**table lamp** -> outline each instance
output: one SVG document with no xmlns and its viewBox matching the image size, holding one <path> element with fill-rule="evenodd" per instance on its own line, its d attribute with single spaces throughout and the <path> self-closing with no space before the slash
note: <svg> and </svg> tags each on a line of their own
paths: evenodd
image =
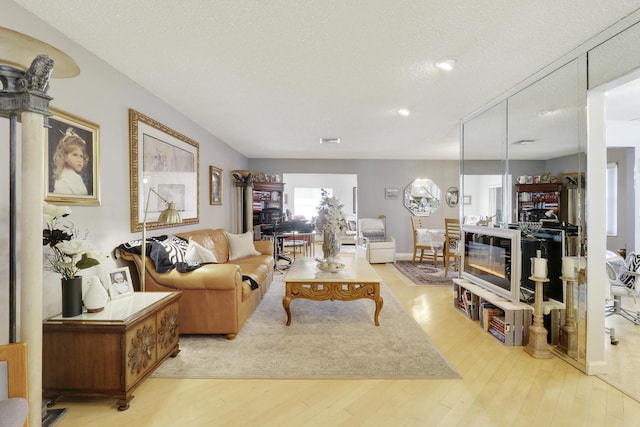
<svg viewBox="0 0 640 427">
<path fill-rule="evenodd" d="M 144 213 L 142 235 L 141 260 L 142 266 L 141 266 L 140 289 L 143 293 L 145 290 L 146 266 L 146 229 L 147 217 L 151 192 L 155 193 L 166 205 L 166 209 L 161 212 L 156 222 L 164 224 L 178 224 L 182 222 L 179 212 L 175 208 L 175 203 L 168 201 L 152 188 L 150 186 L 147 196 Z"/>
</svg>

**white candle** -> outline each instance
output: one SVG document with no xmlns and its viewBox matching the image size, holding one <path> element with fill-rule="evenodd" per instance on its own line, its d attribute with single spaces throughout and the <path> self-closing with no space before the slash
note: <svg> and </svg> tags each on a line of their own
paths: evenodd
<svg viewBox="0 0 640 427">
<path fill-rule="evenodd" d="M 576 279 L 578 271 L 578 262 L 577 258 L 573 257 L 564 257 L 562 260 L 562 276 L 571 279 Z"/>
<path fill-rule="evenodd" d="M 541 258 L 537 257 L 535 258 L 531 258 L 532 262 L 532 273 L 533 277 L 540 278 L 547 278 L 547 258 Z"/>
</svg>

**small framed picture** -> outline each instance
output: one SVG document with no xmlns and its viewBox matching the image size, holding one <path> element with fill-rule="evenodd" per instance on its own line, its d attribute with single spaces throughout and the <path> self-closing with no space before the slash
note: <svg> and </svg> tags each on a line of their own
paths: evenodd
<svg viewBox="0 0 640 427">
<path fill-rule="evenodd" d="M 385 188 L 385 199 L 390 200 L 394 200 L 398 199 L 398 189 L 394 188 Z"/>
<path fill-rule="evenodd" d="M 109 289 L 109 293 L 112 300 L 133 295 L 134 291 L 129 269 L 128 267 L 121 267 L 108 273 Z"/>
<path fill-rule="evenodd" d="M 223 170 L 214 166 L 210 166 L 209 170 L 210 174 L 210 205 L 223 205 Z"/>
<path fill-rule="evenodd" d="M 551 180 L 551 175 L 548 171 L 547 173 L 543 174 L 540 179 L 540 183 L 551 183 L 552 179 Z"/>
<path fill-rule="evenodd" d="M 539 175 L 535 175 L 533 179 L 533 183 L 536 184 L 540 184 L 541 182 L 541 176 Z"/>
</svg>

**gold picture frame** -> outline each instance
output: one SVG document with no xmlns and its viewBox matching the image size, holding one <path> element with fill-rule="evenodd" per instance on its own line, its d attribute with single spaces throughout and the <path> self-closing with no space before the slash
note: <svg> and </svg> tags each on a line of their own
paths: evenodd
<svg viewBox="0 0 640 427">
<path fill-rule="evenodd" d="M 223 201 L 224 181 L 223 170 L 214 166 L 210 165 L 209 170 L 210 196 L 210 205 L 222 205 Z"/>
<path fill-rule="evenodd" d="M 45 180 L 45 201 L 52 204 L 100 206 L 99 165 L 99 125 L 74 115 L 51 107 L 52 116 L 47 119 L 50 127 L 45 130 L 45 168 L 44 172 Z"/>
<path fill-rule="evenodd" d="M 180 225 L 199 223 L 199 143 L 149 117 L 133 109 L 129 109 L 130 133 L 130 206 L 131 232 L 141 231 L 146 216 L 146 229 L 156 229 Z M 174 203 L 181 216 L 182 224 L 164 224 L 157 221 L 159 215 L 166 207 L 166 203 L 149 189 L 151 188 L 167 201 Z"/>
</svg>

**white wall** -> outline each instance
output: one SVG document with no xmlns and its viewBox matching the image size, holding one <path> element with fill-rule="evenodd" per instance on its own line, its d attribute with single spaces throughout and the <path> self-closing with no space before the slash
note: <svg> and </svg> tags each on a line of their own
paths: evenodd
<svg viewBox="0 0 640 427">
<path fill-rule="evenodd" d="M 53 79 L 50 83 L 49 95 L 53 97 L 51 106 L 76 115 L 100 125 L 99 183 L 101 191 L 101 206 L 73 206 L 71 218 L 79 230 L 89 230 L 91 243 L 108 253 L 120 243 L 140 237 L 140 233 L 130 233 L 129 172 L 129 126 L 128 111 L 131 107 L 200 143 L 199 194 L 200 224 L 153 231 L 150 235 L 207 227 L 233 229 L 233 190 L 230 170 L 247 168 L 247 159 L 235 150 L 191 121 L 167 104 L 118 72 L 99 59 L 12 2 L 3 2 L 0 25 L 47 42 L 71 56 L 78 64 L 81 71 L 79 76 L 69 79 Z M 8 121 L 0 117 L 0 154 L 4 164 L 0 173 L 0 252 L 3 260 L 8 260 L 8 151 L 9 129 Z M 44 277 L 44 301 L 43 314 L 46 318 L 60 311 L 60 277 L 47 272 Z M 8 342 L 8 262 L 0 262 L 0 342 Z M 224 198 L 222 206 L 209 206 L 208 168 L 210 164 L 224 169 Z M 99 267 L 108 270 L 117 266 L 112 258 Z M 189 76 L 176 76 L 176 81 L 166 84 L 180 84 L 180 79 Z M 19 258 L 42 255 L 17 253 Z M 83 277 L 92 274 L 85 270 Z"/>
<path fill-rule="evenodd" d="M 448 187 L 459 187 L 459 161 L 405 160 L 369 160 L 289 159 L 249 159 L 249 168 L 269 173 L 357 174 L 357 209 L 359 218 L 386 216 L 388 233 L 396 238 L 396 249 L 399 254 L 409 254 L 413 247 L 413 237 L 410 219 L 411 214 L 403 205 L 403 191 L 416 178 L 430 178 L 441 188 L 443 197 Z M 459 205 L 451 209 L 443 200 L 440 208 L 427 220 L 430 228 L 444 228 L 444 217 L 460 218 Z M 385 188 L 394 188 L 399 190 L 399 197 L 395 200 L 385 199 Z"/>
</svg>

